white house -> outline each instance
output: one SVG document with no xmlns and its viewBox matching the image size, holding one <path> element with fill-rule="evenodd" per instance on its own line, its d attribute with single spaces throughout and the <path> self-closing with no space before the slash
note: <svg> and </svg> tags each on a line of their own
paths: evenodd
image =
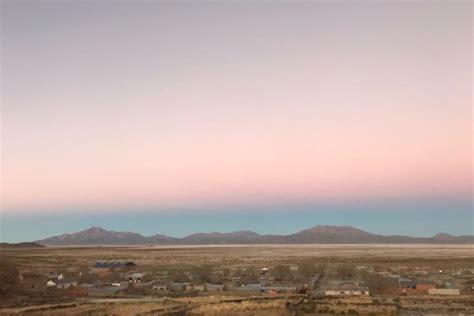
<svg viewBox="0 0 474 316">
<path fill-rule="evenodd" d="M 46 284 L 48 288 L 49 287 L 56 287 L 56 283 L 54 281 L 50 280 L 48 280 Z"/>
<path fill-rule="evenodd" d="M 367 286 L 361 282 L 349 281 L 330 281 L 328 285 L 325 290 L 325 296 L 357 296 L 368 295 L 370 294 Z"/>
</svg>

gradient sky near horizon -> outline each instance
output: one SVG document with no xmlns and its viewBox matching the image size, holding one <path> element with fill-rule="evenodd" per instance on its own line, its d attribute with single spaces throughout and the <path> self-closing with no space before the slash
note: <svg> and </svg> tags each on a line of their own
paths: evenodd
<svg viewBox="0 0 474 316">
<path fill-rule="evenodd" d="M 472 203 L 472 1 L 369 2 L 345 1 L 332 3 L 320 1 L 289 2 L 237 1 L 224 2 L 154 1 L 5 1 L 1 1 L 2 182 L 2 240 L 36 239 L 51 232 L 39 224 L 55 218 L 60 226 L 80 229 L 70 221 L 86 226 L 101 223 L 127 230 L 125 218 L 138 213 L 158 221 L 182 214 L 210 217 L 198 227 L 182 222 L 178 234 L 217 229 L 212 222 L 213 215 L 232 220 L 279 213 L 267 233 L 276 233 L 318 224 L 317 220 L 334 224 L 358 224 L 371 231 L 398 233 L 383 218 L 391 218 L 401 232 L 420 236 L 441 230 L 459 234 L 473 234 L 474 226 Z M 411 213 L 428 219 L 422 232 L 413 227 L 406 231 L 402 224 Z M 230 224 L 221 222 L 222 230 L 240 229 Z M 346 213 L 353 221 L 340 219 Z"/>
</svg>

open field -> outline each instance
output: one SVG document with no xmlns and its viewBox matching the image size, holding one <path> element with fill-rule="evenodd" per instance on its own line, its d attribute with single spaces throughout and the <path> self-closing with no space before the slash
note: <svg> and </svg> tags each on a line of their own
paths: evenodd
<svg viewBox="0 0 474 316">
<path fill-rule="evenodd" d="M 77 281 L 79 288 L 84 273 L 92 275 L 97 273 L 101 276 L 95 283 L 99 289 L 104 289 L 112 283 L 127 280 L 130 272 L 98 271 L 93 266 L 98 261 L 132 261 L 135 265 L 131 272 L 138 272 L 150 276 L 150 280 L 131 284 L 127 289 L 99 296 L 92 291 L 87 295 L 48 288 L 46 292 L 30 294 L 21 293 L 21 299 L 6 302 L 0 314 L 65 315 L 85 314 L 94 315 L 112 314 L 139 315 L 260 315 L 316 315 L 339 313 L 358 313 L 362 315 L 421 315 L 435 311 L 453 315 L 474 314 L 474 292 L 469 289 L 474 283 L 474 251 L 471 245 L 263 245 L 241 246 L 166 246 L 102 247 L 53 247 L 29 249 L 0 249 L 0 257 L 9 260 L 23 275 L 32 274 L 44 275 L 53 272 L 60 272 Z M 394 281 L 384 289 L 373 281 L 375 276 L 377 282 L 390 279 L 380 275 L 394 275 L 422 283 L 429 283 L 439 288 L 452 287 L 461 287 L 461 295 L 444 297 L 428 295 L 426 291 L 412 295 L 402 294 Z M 324 297 L 324 290 L 331 282 L 339 279 L 348 281 L 365 280 L 371 296 Z M 155 292 L 151 289 L 153 284 L 170 284 L 174 282 L 187 282 L 197 287 L 210 282 L 225 285 L 227 290 L 218 293 L 207 290 Z M 249 292 L 239 291 L 239 287 L 246 282 L 264 284 L 268 287 L 296 288 L 292 293 Z M 258 271 L 252 282 L 243 271 Z M 209 267 L 208 279 L 203 277 L 202 267 Z M 278 276 L 278 271 L 282 267 L 288 267 L 283 276 Z M 310 273 L 305 273 L 302 268 L 313 267 Z M 116 281 L 110 279 L 111 272 L 117 274 Z M 268 268 L 268 273 L 258 272 L 263 268 Z"/>
<path fill-rule="evenodd" d="M 474 263 L 474 251 L 472 245 L 260 245 L 253 246 L 179 246 L 99 247 L 52 247 L 36 249 L 0 250 L 0 255 L 7 256 L 13 259 L 20 269 L 29 269 L 38 266 L 55 268 L 72 265 L 76 266 L 80 265 L 89 266 L 98 260 L 130 260 L 136 262 L 140 266 L 159 266 L 197 264 L 218 264 L 224 266 L 231 266 L 241 264 L 254 264 L 265 265 L 271 263 L 292 263 L 303 260 L 313 260 L 321 262 L 402 262 L 406 263 L 415 262 L 435 262 L 440 264 L 455 260 L 459 262 Z"/>
</svg>

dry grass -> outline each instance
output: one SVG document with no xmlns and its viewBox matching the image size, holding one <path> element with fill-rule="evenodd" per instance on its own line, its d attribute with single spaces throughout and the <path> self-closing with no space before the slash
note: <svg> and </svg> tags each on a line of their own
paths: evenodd
<svg viewBox="0 0 474 316">
<path fill-rule="evenodd" d="M 189 265 L 204 264 L 218 265 L 222 267 L 245 265 L 264 265 L 284 263 L 293 263 L 311 259 L 319 261 L 334 262 L 351 260 L 355 262 L 360 261 L 398 261 L 412 262 L 416 258 L 426 261 L 448 261 L 454 258 L 473 263 L 474 254 L 470 245 L 459 246 L 407 245 L 310 245 L 306 246 L 286 245 L 274 245 L 270 246 L 198 247 L 101 247 L 87 248 L 83 247 L 69 248 L 56 248 L 0 250 L 0 255 L 11 257 L 20 269 L 49 269 L 71 267 L 91 266 L 96 260 L 131 260 L 136 262 L 139 267 L 160 268 L 172 268 Z"/>
</svg>

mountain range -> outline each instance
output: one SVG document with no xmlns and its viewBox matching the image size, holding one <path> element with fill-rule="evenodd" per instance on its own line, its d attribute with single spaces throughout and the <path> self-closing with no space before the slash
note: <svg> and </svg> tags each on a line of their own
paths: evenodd
<svg viewBox="0 0 474 316">
<path fill-rule="evenodd" d="M 458 236 L 442 233 L 436 235 L 432 237 L 413 237 L 397 235 L 383 235 L 370 233 L 350 226 L 323 226 L 319 225 L 314 227 L 288 235 L 261 235 L 251 231 L 240 231 L 228 233 L 197 233 L 182 238 L 178 238 L 157 234 L 150 236 L 144 236 L 140 234 L 131 232 L 118 232 L 106 230 L 100 227 L 93 227 L 76 233 L 59 235 L 36 241 L 39 245 L 56 246 L 81 245 L 141 245 L 146 244 L 169 245 L 205 245 L 240 244 L 244 245 L 249 244 L 469 244 L 474 243 L 474 236 L 470 235 Z"/>
</svg>

